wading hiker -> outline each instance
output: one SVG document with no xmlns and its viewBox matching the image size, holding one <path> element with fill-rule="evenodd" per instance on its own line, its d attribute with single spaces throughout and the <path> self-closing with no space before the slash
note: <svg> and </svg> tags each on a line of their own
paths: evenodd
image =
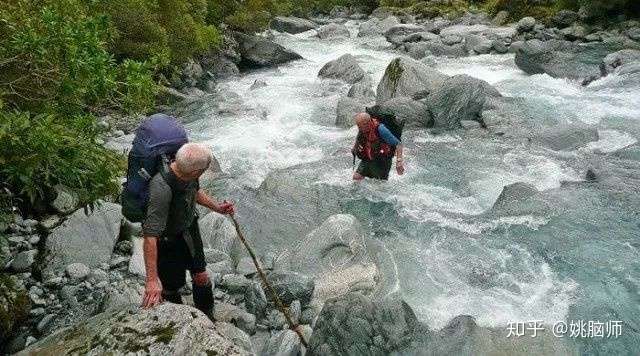
<svg viewBox="0 0 640 356">
<path fill-rule="evenodd" d="M 400 140 L 402 135 L 403 123 L 399 122 L 393 114 L 383 111 L 377 105 L 366 109 L 366 113 L 359 113 L 355 115 L 355 121 L 358 128 L 358 132 L 355 144 L 352 150 L 353 158 L 357 157 L 361 160 L 353 176 L 353 180 L 361 180 L 367 177 L 376 179 L 387 180 L 392 166 L 393 156 L 396 155 L 396 170 L 399 175 L 404 174 L 403 148 Z"/>
<path fill-rule="evenodd" d="M 197 220 L 196 203 L 222 214 L 234 214 L 234 206 L 229 202 L 218 203 L 199 188 L 198 179 L 208 168 L 212 160 L 212 155 L 209 149 L 203 145 L 187 142 L 187 137 L 183 127 L 173 119 L 163 114 L 157 114 L 152 116 L 138 128 L 129 157 L 129 165 L 126 183 L 122 198 L 124 216 L 130 220 L 143 222 L 143 246 L 146 275 L 145 293 L 141 305 L 146 308 L 153 307 L 164 300 L 175 303 L 183 303 L 178 290 L 186 284 L 186 271 L 191 272 L 194 304 L 197 308 L 213 319 L 213 286 L 207 273 L 202 241 Z"/>
</svg>

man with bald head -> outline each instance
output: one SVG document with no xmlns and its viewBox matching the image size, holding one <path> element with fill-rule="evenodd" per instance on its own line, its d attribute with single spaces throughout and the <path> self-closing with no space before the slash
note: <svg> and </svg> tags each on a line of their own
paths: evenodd
<svg viewBox="0 0 640 356">
<path fill-rule="evenodd" d="M 395 153 L 396 159 L 396 170 L 399 175 L 404 174 L 403 148 L 401 141 L 381 122 L 364 111 L 355 115 L 354 119 L 359 131 L 353 151 L 354 155 L 362 159 L 353 175 L 353 179 L 358 181 L 367 177 L 376 179 L 387 180 L 392 166 L 392 161 Z"/>
<path fill-rule="evenodd" d="M 144 241 L 143 245 L 146 275 L 145 294 L 143 300 L 143 307 L 148 308 L 160 303 L 164 300 L 175 303 L 183 303 L 179 290 L 186 284 L 186 270 L 190 272 L 193 283 L 193 297 L 195 306 L 213 319 L 213 299 L 212 284 L 207 274 L 202 241 L 197 221 L 196 203 L 222 214 L 234 214 L 234 206 L 226 201 L 219 203 L 200 189 L 198 179 L 210 166 L 212 159 L 211 151 L 204 145 L 193 143 L 187 143 L 178 150 L 173 161 L 164 165 L 152 179 L 149 188 L 149 199 L 146 217 L 143 223 Z"/>
</svg>

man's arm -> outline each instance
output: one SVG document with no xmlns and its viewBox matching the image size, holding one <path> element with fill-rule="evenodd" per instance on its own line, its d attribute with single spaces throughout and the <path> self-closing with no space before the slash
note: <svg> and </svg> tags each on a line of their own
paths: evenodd
<svg viewBox="0 0 640 356">
<path fill-rule="evenodd" d="M 390 145 L 395 146 L 396 150 L 396 169 L 398 174 L 401 175 L 404 173 L 403 147 L 402 143 L 383 123 L 378 126 L 378 132 L 380 136 L 386 143 Z"/>
<path fill-rule="evenodd" d="M 215 201 L 212 197 L 207 194 L 204 190 L 200 189 L 197 193 L 196 198 L 196 202 L 201 205 L 209 209 L 221 214 L 233 214 L 234 210 L 233 205 L 227 202 L 226 201 L 220 204 Z"/>
<path fill-rule="evenodd" d="M 158 254 L 157 241 L 164 231 L 166 226 L 170 204 L 172 197 L 171 189 L 166 184 L 160 176 L 155 176 L 150 183 L 149 192 L 149 200 L 147 208 L 147 215 L 143 224 L 143 234 L 144 238 L 143 247 L 143 252 L 146 272 L 145 293 L 143 299 L 142 306 L 146 308 L 152 307 L 158 304 L 162 301 L 162 286 L 159 279 L 157 262 L 158 258 Z"/>
</svg>

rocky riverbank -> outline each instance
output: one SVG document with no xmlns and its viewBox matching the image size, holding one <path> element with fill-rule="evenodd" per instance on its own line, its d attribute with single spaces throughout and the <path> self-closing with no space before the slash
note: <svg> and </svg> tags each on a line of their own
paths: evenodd
<svg viewBox="0 0 640 356">
<path fill-rule="evenodd" d="M 276 218 L 285 225 L 252 230 L 250 235 L 285 236 L 298 243 L 284 255 L 263 254 L 259 257 L 274 286 L 310 341 L 310 350 L 303 350 L 295 334 L 287 329 L 283 314 L 276 310 L 261 285 L 250 260 L 242 252 L 229 221 L 216 213 L 204 214 L 200 220 L 211 275 L 215 283 L 216 323 L 212 323 L 194 308 L 167 304 L 150 311 L 139 310 L 144 275 L 139 227 L 123 220 L 116 202 L 103 202 L 90 211 L 79 207 L 73 193 L 60 186 L 50 208 L 55 214 L 35 220 L 15 216 L 2 230 L 8 236 L 1 247 L 0 261 L 7 268 L 0 281 L 0 339 L 8 353 L 116 353 L 133 352 L 176 354 L 187 352 L 237 354 L 294 355 L 306 351 L 315 354 L 383 354 L 396 353 L 457 354 L 578 354 L 572 342 L 545 335 L 534 344 L 522 338 L 515 341 L 499 337 L 504 330 L 478 326 L 471 316 L 458 316 L 441 330 L 431 330 L 419 320 L 398 291 L 395 262 L 383 244 L 371 237 L 356 217 L 342 213 L 337 201 L 342 192 L 311 184 L 300 176 L 316 174 L 302 165 L 272 172 L 254 193 L 256 204 L 247 214 L 269 221 Z M 577 149 L 598 140 L 599 133 L 594 127 L 567 127 L 560 121 L 543 128 L 526 119 L 530 109 L 519 99 L 506 97 L 487 82 L 465 75 L 446 75 L 428 66 L 429 56 L 457 57 L 513 52 L 518 66 L 529 75 L 542 73 L 586 84 L 611 73 L 640 73 L 638 22 L 628 21 L 609 31 L 583 25 L 579 14 L 559 12 L 550 28 L 529 17 L 512 24 L 504 24 L 504 14 L 492 19 L 483 14 L 468 14 L 457 19 L 417 19 L 377 10 L 372 16 L 335 10 L 332 17 L 308 19 L 278 18 L 272 24 L 273 30 L 295 34 L 306 33 L 321 42 L 351 37 L 384 36 L 386 49 L 397 54 L 377 84 L 360 65 L 356 57 L 347 54 L 327 63 L 317 74 L 320 78 L 348 83 L 351 89 L 337 103 L 335 126 L 350 127 L 353 114 L 376 102 L 394 111 L 411 128 L 441 132 L 461 130 L 488 140 L 512 140 L 557 151 Z M 223 50 L 185 64 L 179 80 L 167 84 L 160 108 L 177 114 L 201 106 L 230 117 L 244 109 L 242 101 L 218 81 L 250 71 L 303 58 L 264 36 L 228 33 Z M 118 150 L 127 149 L 139 118 L 103 117 L 106 146 Z M 514 208 L 510 201 L 536 198 L 535 186 L 507 186 L 490 213 L 499 215 Z M 329 159 L 309 165 L 346 166 L 343 160 Z M 295 210 L 277 204 L 281 200 L 298 201 Z M 221 173 L 217 166 L 207 178 L 210 185 Z M 358 20 L 355 34 L 343 23 Z M 595 181 L 597 174 L 584 172 L 585 181 Z M 481 271 L 476 275 L 480 285 L 488 279 Z M 269 84 L 256 82 L 255 89 Z M 189 288 L 182 291 L 188 301 Z M 260 115 L 261 108 L 250 107 Z"/>
</svg>

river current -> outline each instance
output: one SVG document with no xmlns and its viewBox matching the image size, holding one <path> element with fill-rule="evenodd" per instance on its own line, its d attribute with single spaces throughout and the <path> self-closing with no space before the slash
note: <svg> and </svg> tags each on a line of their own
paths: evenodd
<svg viewBox="0 0 640 356">
<path fill-rule="evenodd" d="M 275 41 L 305 57 L 278 68 L 251 72 L 220 84 L 221 89 L 236 96 L 229 111 L 198 109 L 188 127 L 193 137 L 210 145 L 227 175 L 226 190 L 256 191 L 269 173 L 302 164 L 309 167 L 330 157 L 345 162 L 334 167 L 322 165 L 298 178 L 341 193 L 340 213 L 353 213 L 374 236 L 384 242 L 396 261 L 401 295 L 431 328 L 440 328 L 460 313 L 474 316 L 480 325 L 503 328 L 511 322 L 542 321 L 546 326 L 564 320 L 623 321 L 622 335 L 615 339 L 580 339 L 583 353 L 633 350 L 640 342 L 640 186 L 640 146 L 640 84 L 615 75 L 594 82 L 585 88 L 571 81 L 540 75 L 529 76 L 516 67 L 513 55 L 485 55 L 456 59 L 440 57 L 423 59 L 432 67 L 448 75 L 465 74 L 485 80 L 506 96 L 523 99 L 543 126 L 546 120 L 597 128 L 599 139 L 567 152 L 526 144 L 522 141 L 456 131 L 408 130 L 403 138 L 405 146 L 406 175 L 398 176 L 393 170 L 389 182 L 366 181 L 353 184 L 350 149 L 357 130 L 335 127 L 336 103 L 348 90 L 349 84 L 317 78 L 318 70 L 327 62 L 349 52 L 372 77 L 374 90 L 388 63 L 397 56 L 381 37 L 356 38 L 357 22 L 347 23 L 353 33 L 351 39 L 320 40 L 309 33 L 294 35 L 275 33 Z M 534 202 L 525 202 L 515 211 L 497 213 L 491 209 L 505 185 L 525 181 L 540 191 Z M 295 242 L 295 235 L 261 242 L 277 251 Z M 603 183 L 592 184 L 584 182 L 589 167 L 603 177 Z M 240 208 L 254 204 L 248 194 L 228 193 L 240 201 Z M 287 224 L 287 221 L 266 221 L 244 217 L 245 224 Z M 258 79 L 268 84 L 259 89 L 248 89 Z M 261 229 L 256 226 L 248 227 L 254 234 Z M 256 241 L 268 237 L 252 236 Z"/>
</svg>

